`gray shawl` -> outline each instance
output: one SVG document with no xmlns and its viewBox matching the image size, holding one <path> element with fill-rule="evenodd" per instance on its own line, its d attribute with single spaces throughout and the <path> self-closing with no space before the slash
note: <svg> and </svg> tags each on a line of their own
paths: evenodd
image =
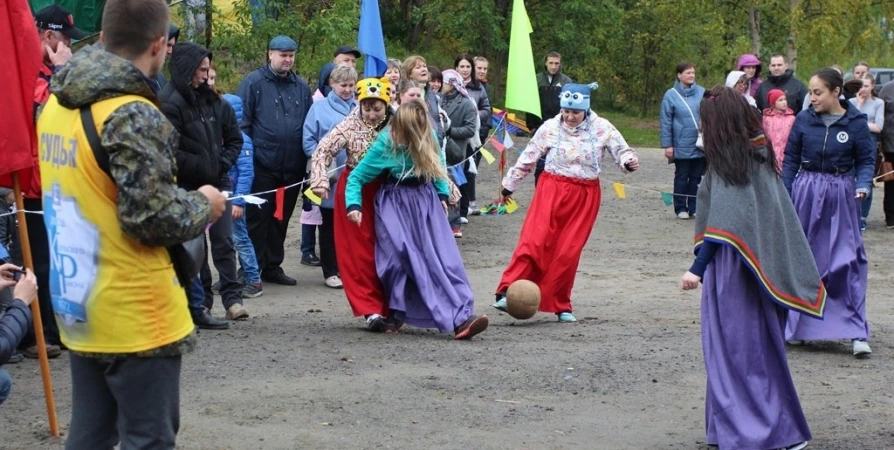
<svg viewBox="0 0 894 450">
<path fill-rule="evenodd" d="M 736 251 L 755 276 L 760 286 L 772 299 L 783 307 L 819 318 L 823 316 L 826 293 L 811 250 L 789 195 L 779 177 L 764 166 L 755 164 L 752 168 L 751 183 L 746 186 L 731 186 L 709 169 L 699 187 L 697 199 L 698 209 L 695 226 L 695 253 L 705 240 L 719 244 L 728 245 Z"/>
</svg>

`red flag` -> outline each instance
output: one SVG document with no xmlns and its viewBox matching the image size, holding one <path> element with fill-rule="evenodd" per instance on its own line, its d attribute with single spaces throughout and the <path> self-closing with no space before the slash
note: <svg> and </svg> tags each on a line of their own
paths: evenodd
<svg viewBox="0 0 894 450">
<path fill-rule="evenodd" d="M 274 213 L 274 218 L 280 221 L 284 221 L 284 200 L 285 188 L 281 187 L 277 189 L 275 195 L 276 209 Z"/>
<path fill-rule="evenodd" d="M 37 140 L 34 120 L 34 92 L 43 56 L 34 20 L 27 0 L 9 0 L 0 3 L 0 42 L 9 43 L 0 54 L 0 86 L 4 86 L 3 106 L 0 110 L 0 123 L 4 124 L 0 140 L 0 185 L 12 187 L 10 174 L 20 170 L 20 183 L 27 191 L 31 184 L 31 170 L 27 170 L 37 163 L 35 159 Z"/>
<path fill-rule="evenodd" d="M 489 139 L 494 149 L 501 153 L 505 152 L 505 146 L 500 142 L 493 136 L 492 135 Z"/>
</svg>

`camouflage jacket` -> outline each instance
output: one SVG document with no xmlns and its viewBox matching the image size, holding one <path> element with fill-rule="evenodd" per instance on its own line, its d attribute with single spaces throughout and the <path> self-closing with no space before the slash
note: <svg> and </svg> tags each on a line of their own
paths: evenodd
<svg viewBox="0 0 894 450">
<path fill-rule="evenodd" d="M 144 245 L 156 247 L 172 246 L 200 235 L 210 220 L 210 205 L 204 195 L 198 192 L 187 192 L 177 187 L 174 153 L 179 137 L 176 131 L 160 110 L 142 102 L 133 102 L 121 106 L 108 117 L 101 131 L 101 142 L 109 155 L 110 171 L 118 189 L 117 197 L 118 221 L 123 231 Z M 128 61 L 94 46 L 85 48 L 75 54 L 64 68 L 55 74 L 51 83 L 51 92 L 63 107 L 73 109 L 123 95 L 138 95 L 158 104 L 155 92 L 150 86 L 151 81 Z M 129 356 L 150 357 L 182 354 L 192 349 L 197 338 L 194 333 L 185 339 L 148 352 L 132 355 L 89 354 L 84 356 L 107 358 Z"/>
</svg>

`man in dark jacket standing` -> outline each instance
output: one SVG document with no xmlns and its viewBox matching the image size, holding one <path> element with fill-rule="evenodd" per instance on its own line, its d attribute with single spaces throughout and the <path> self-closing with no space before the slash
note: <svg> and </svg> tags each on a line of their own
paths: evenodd
<svg viewBox="0 0 894 450">
<path fill-rule="evenodd" d="M 308 112 L 313 102 L 310 88 L 306 82 L 292 71 L 298 47 L 294 40 L 286 36 L 277 36 L 270 41 L 268 48 L 268 64 L 249 74 L 238 88 L 237 95 L 242 99 L 244 106 L 242 129 L 254 142 L 254 176 L 252 192 L 275 190 L 302 181 L 308 161 L 303 149 L 303 127 Z M 269 194 L 261 196 L 267 200 L 259 209 L 252 209 L 247 216 L 249 234 L 256 252 L 262 281 L 284 285 L 296 285 L 296 280 L 285 275 L 281 265 L 284 259 L 284 244 L 289 221 L 297 203 L 301 190 L 295 187 L 284 190 L 279 196 L 282 202 L 277 202 L 277 195 Z"/>
<path fill-rule="evenodd" d="M 779 89 L 785 92 L 789 107 L 798 112 L 804 103 L 805 98 L 809 93 L 807 87 L 799 80 L 793 76 L 793 71 L 789 69 L 785 57 L 782 55 L 778 54 L 771 57 L 770 62 L 770 74 L 767 79 L 761 85 L 755 98 L 758 109 L 762 111 L 767 108 L 773 106 L 768 104 L 768 95 L 771 89 Z"/>
<path fill-rule="evenodd" d="M 178 166 L 178 185 L 187 190 L 194 190 L 203 185 L 211 185 L 222 191 L 231 189 L 227 173 L 237 158 L 242 145 L 242 139 L 232 108 L 228 108 L 229 115 L 218 119 L 215 115 L 215 103 L 221 101 L 207 83 L 212 55 L 207 49 L 192 43 L 175 44 L 169 64 L 171 79 L 159 94 L 163 112 L 180 134 L 179 146 L 175 154 Z M 227 318 L 232 320 L 248 318 L 248 314 L 242 305 L 241 286 L 237 278 L 235 247 L 232 240 L 232 205 L 228 202 L 226 212 L 210 229 L 212 258 L 220 274 L 221 284 L 220 291 Z M 228 324 L 215 319 L 206 312 L 207 302 L 189 290 L 189 303 L 194 323 L 201 328 L 212 329 L 228 328 Z"/>
<path fill-rule="evenodd" d="M 560 113 L 559 96 L 563 86 L 574 82 L 562 72 L 561 56 L 557 51 L 552 51 L 547 54 L 545 61 L 545 65 L 546 71 L 537 75 L 537 80 L 541 109 L 541 117 L 539 118 L 533 115 L 526 115 L 526 125 L 533 135 L 542 124 L 545 121 L 555 117 Z M 535 174 L 535 187 L 540 175 L 543 171 L 545 166 L 545 158 L 541 158 L 537 163 Z"/>
</svg>

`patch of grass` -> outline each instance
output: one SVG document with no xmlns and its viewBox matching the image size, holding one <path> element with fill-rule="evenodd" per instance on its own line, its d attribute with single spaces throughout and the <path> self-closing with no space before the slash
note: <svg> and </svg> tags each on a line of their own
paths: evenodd
<svg viewBox="0 0 894 450">
<path fill-rule="evenodd" d="M 630 146 L 636 148 L 657 148 L 660 146 L 659 132 L 659 123 L 657 117 L 653 119 L 644 119 L 640 117 L 620 112 L 606 111 L 599 111 L 597 114 L 609 120 L 621 133 Z"/>
</svg>

